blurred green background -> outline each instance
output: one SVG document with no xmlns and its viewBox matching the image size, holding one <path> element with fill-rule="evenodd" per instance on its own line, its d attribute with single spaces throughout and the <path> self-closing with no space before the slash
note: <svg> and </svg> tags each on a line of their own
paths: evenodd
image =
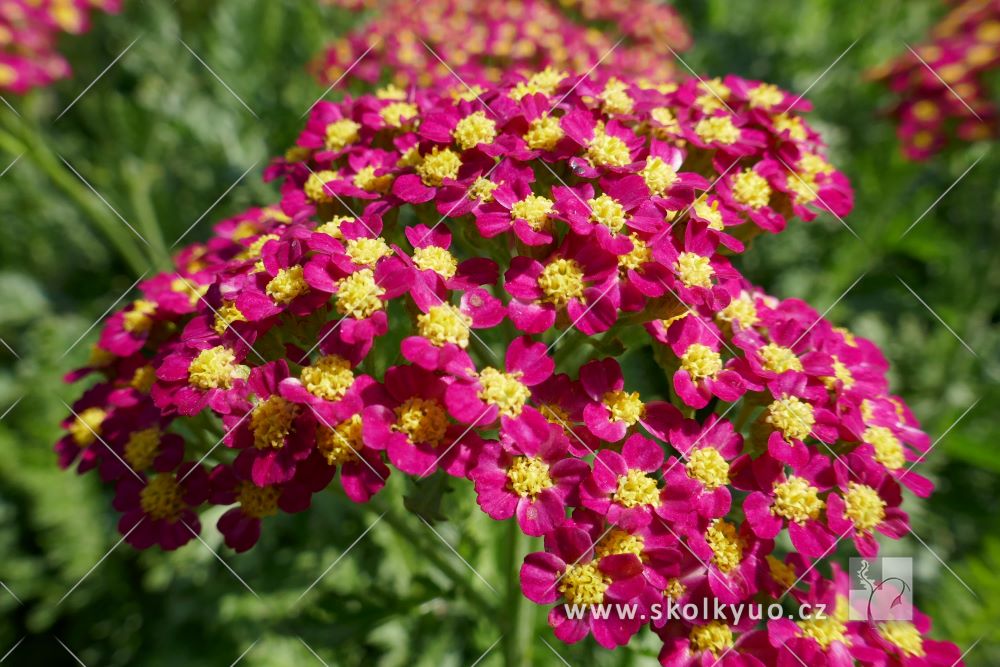
<svg viewBox="0 0 1000 667">
<path fill-rule="evenodd" d="M 181 0 L 175 3 L 127 1 L 123 15 L 99 18 L 93 33 L 63 41 L 76 76 L 47 89 L 2 107 L 0 183 L 0 336 L 8 346 L 0 354 L 0 583 L 0 656 L 10 665 L 75 664 L 63 644 L 88 666 L 101 665 L 355 665 L 470 666 L 509 628 L 488 609 L 502 597 L 512 571 L 506 554 L 493 551 L 499 528 L 478 511 L 465 488 L 448 495 L 435 529 L 457 554 L 401 506 L 399 481 L 372 506 L 360 507 L 326 493 L 307 514 L 270 519 L 259 547 L 239 557 L 221 551 L 213 516 L 205 517 L 205 544 L 193 543 L 176 553 L 137 553 L 119 541 L 107 488 L 57 469 L 50 446 L 76 389 L 60 384 L 63 372 L 84 362 L 97 330 L 88 328 L 145 272 L 161 265 L 171 244 L 194 224 L 185 241 L 206 238 L 211 224 L 250 205 L 272 201 L 275 191 L 259 182 L 262 166 L 292 142 L 307 108 L 324 91 L 303 69 L 311 57 L 358 18 L 307 0 Z M 831 143 L 832 161 L 850 177 L 857 195 L 856 209 L 846 220 L 856 235 L 828 216 L 760 242 L 740 263 L 750 277 L 781 297 L 803 297 L 831 319 L 879 342 L 893 364 L 894 391 L 906 397 L 938 446 L 920 470 L 936 479 L 939 491 L 926 503 L 907 497 L 916 535 L 886 550 L 915 557 L 917 603 L 935 617 L 935 635 L 958 642 L 969 665 L 1000 665 L 1000 537 L 998 531 L 1000 464 L 995 423 L 1000 265 L 995 247 L 1000 209 L 996 186 L 1000 158 L 993 145 L 959 146 L 921 165 L 901 159 L 892 125 L 879 113 L 891 101 L 884 89 L 863 80 L 862 72 L 918 41 L 944 8 L 933 0 L 784 3 L 686 0 L 677 4 L 696 41 L 684 60 L 701 74 L 738 73 L 808 93 L 817 110 L 809 117 Z M 647 633 L 632 649 L 607 653 L 587 643 L 567 648 L 551 637 L 539 610 L 534 642 L 523 650 L 535 664 L 562 664 L 545 640 L 570 664 L 650 664 L 659 643 Z M 904 232 L 979 158 L 983 158 L 905 236 Z M 56 118 L 119 54 L 119 59 L 67 112 Z M 501 664 L 500 645 L 479 664 Z M 107 200 L 92 194 L 66 163 Z M 463 559 L 481 573 L 488 585 L 468 571 Z M 148 247 L 122 220 L 151 241 Z M 336 560 L 371 528 L 343 560 Z"/>
</svg>

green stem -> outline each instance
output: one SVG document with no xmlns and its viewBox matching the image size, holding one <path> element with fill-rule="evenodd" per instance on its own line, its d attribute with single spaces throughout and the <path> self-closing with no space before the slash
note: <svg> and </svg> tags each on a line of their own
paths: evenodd
<svg viewBox="0 0 1000 667">
<path fill-rule="evenodd" d="M 149 243 L 158 270 L 169 270 L 171 266 L 171 254 L 165 243 L 153 204 L 150 189 L 150 185 L 152 181 L 152 170 L 149 166 L 135 163 L 127 165 L 125 176 L 129 189 L 130 198 L 138 226 Z"/>
<path fill-rule="evenodd" d="M 520 568 L 523 558 L 529 547 L 529 538 L 523 534 L 514 518 L 507 521 L 504 549 L 504 567 L 506 574 L 506 586 L 503 613 L 504 632 L 502 644 L 505 666 L 510 667 L 518 667 L 531 664 L 531 648 L 533 644 L 531 636 L 533 630 L 535 606 L 521 593 L 520 580 Z"/>
</svg>

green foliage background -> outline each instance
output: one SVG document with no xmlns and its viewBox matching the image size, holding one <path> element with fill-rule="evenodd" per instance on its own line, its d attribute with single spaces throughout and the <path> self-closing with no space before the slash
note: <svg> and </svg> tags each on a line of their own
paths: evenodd
<svg viewBox="0 0 1000 667">
<path fill-rule="evenodd" d="M 324 91 L 303 70 L 311 56 L 359 17 L 305 0 L 136 2 L 120 16 L 100 18 L 92 34 L 63 41 L 75 70 L 75 78 L 11 103 L 18 113 L 0 107 L 0 145 L 9 168 L 0 178 L 0 334 L 10 349 L 0 349 L 0 581 L 0 656 L 11 665 L 74 664 L 63 643 L 87 665 L 229 665 L 331 664 L 459 666 L 473 664 L 501 635 L 516 631 L 496 610 L 514 573 L 506 527 L 485 519 L 464 487 L 445 495 L 440 512 L 449 519 L 433 526 L 454 552 L 402 506 L 400 479 L 371 506 L 358 506 L 326 493 L 307 514 L 270 520 L 260 546 L 240 557 L 224 553 L 210 515 L 204 538 L 175 553 L 138 553 L 119 545 L 107 488 L 57 469 L 49 447 L 77 390 L 60 384 L 61 374 L 82 362 L 97 333 L 88 327 L 143 273 L 163 264 L 170 245 L 194 224 L 185 240 L 205 238 L 213 221 L 274 196 L 258 177 L 264 163 L 292 142 L 307 108 Z M 891 124 L 879 114 L 890 98 L 862 72 L 919 40 L 943 8 L 931 0 L 771 2 L 678 1 L 697 44 L 684 58 L 697 72 L 759 77 L 807 94 L 817 107 L 811 118 L 831 143 L 833 162 L 850 176 L 858 199 L 847 229 L 829 216 L 758 243 L 740 265 L 755 280 L 782 297 L 803 297 L 835 321 L 879 342 L 894 365 L 893 380 L 938 443 L 924 469 L 939 485 L 929 502 L 907 498 L 916 535 L 886 551 L 915 557 L 918 603 L 936 618 L 935 634 L 960 643 L 971 666 L 1000 664 L 1000 538 L 997 528 L 999 464 L 995 420 L 1000 272 L 995 244 L 999 210 L 996 145 L 960 146 L 922 165 L 902 161 Z M 542 612 L 529 613 L 524 662 L 562 665 L 546 640 L 571 664 L 652 664 L 658 642 L 648 634 L 633 650 L 606 653 L 589 643 L 565 648 L 546 631 Z M 131 43 L 124 55 L 60 118 L 60 112 Z M 979 162 L 905 235 L 911 225 L 979 158 Z M 66 166 L 68 162 L 107 200 L 102 203 Z M 250 109 L 245 108 L 197 59 L 202 58 Z M 479 664 L 500 664 L 505 650 L 500 645 Z M 140 242 L 118 214 L 151 242 Z M 817 81 L 826 68 L 854 42 L 848 53 Z M 463 558 L 483 575 L 482 582 L 466 568 Z M 345 558 L 336 560 L 370 527 Z"/>
</svg>

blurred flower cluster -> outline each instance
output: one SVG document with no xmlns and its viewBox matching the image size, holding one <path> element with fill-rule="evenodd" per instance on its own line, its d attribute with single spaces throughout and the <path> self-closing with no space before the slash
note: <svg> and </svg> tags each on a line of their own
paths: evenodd
<svg viewBox="0 0 1000 667">
<path fill-rule="evenodd" d="M 520 0 L 492 3 L 469 0 L 438 0 L 371 2 L 352 0 L 330 0 L 330 4 L 353 8 L 379 6 L 379 13 L 348 35 L 338 40 L 314 64 L 315 73 L 326 83 L 357 80 L 370 84 L 386 80 L 402 87 L 456 84 L 453 71 L 470 83 L 496 82 L 513 67 L 540 69 L 549 66 L 585 73 L 600 62 L 602 67 L 628 77 L 663 81 L 672 79 L 677 73 L 671 51 L 687 49 L 691 39 L 675 10 L 668 5 L 650 0 L 640 2 L 579 0 Z M 613 37 L 620 35 L 620 45 Z"/>
<path fill-rule="evenodd" d="M 118 12 L 122 0 L 4 0 L 0 5 L 0 90 L 23 93 L 32 88 L 47 85 L 70 74 L 70 66 L 57 50 L 57 39 L 61 33 L 79 34 L 89 30 L 90 11 Z"/>
<path fill-rule="evenodd" d="M 142 295 L 107 320 L 89 363 L 67 379 L 97 378 L 75 403 L 56 448 L 62 465 L 93 472 L 115 488 L 120 530 L 136 548 L 177 548 L 199 534 L 199 514 L 212 505 L 228 507 L 217 523 L 228 545 L 239 552 L 253 547 L 268 516 L 305 511 L 312 496 L 336 483 L 351 500 L 367 503 L 393 473 L 469 480 L 485 513 L 544 539 L 544 550 L 527 555 L 520 573 L 524 596 L 551 609 L 548 620 L 558 638 L 571 643 L 590 635 L 607 648 L 625 644 L 646 624 L 663 639 L 663 665 L 953 665 L 957 647 L 926 638 L 927 617 L 873 624 L 848 620 L 847 576 L 834 565 L 829 579 L 815 566 L 847 537 L 865 557 L 878 553 L 877 533 L 896 539 L 908 532 L 902 489 L 926 497 L 932 484 L 911 469 L 931 444 L 904 402 L 889 392 L 886 361 L 874 344 L 833 325 L 801 301 L 776 299 L 748 282 L 732 263 L 753 239 L 828 210 L 842 217 L 853 205 L 848 180 L 825 160 L 822 140 L 801 115 L 807 103 L 769 84 L 734 77 L 651 86 L 616 77 L 571 76 L 553 66 L 460 90 L 383 88 L 375 94 L 316 104 L 296 144 L 265 173 L 281 185 L 281 202 L 220 222 L 211 238 L 180 251 L 175 270 L 141 282 Z M 824 619 L 647 622 L 621 616 L 569 618 L 565 604 L 700 602 L 780 601 L 788 598 L 826 606 Z M 619 364 L 624 351 L 648 350 L 651 363 L 637 376 Z"/>
<path fill-rule="evenodd" d="M 987 84 L 987 76 L 1000 62 L 1000 0 L 962 0 L 932 29 L 931 39 L 901 55 L 895 60 L 872 71 L 870 75 L 885 82 L 899 98 L 891 112 L 899 121 L 898 135 L 903 144 L 904 155 L 913 160 L 925 159 L 943 149 L 952 136 L 967 142 L 989 138 L 996 134 L 998 113 Z"/>
</svg>

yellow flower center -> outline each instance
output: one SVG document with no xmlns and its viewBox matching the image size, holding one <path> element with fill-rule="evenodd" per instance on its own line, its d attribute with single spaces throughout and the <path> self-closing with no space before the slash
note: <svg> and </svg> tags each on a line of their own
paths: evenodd
<svg viewBox="0 0 1000 667">
<path fill-rule="evenodd" d="M 629 469 L 627 474 L 619 477 L 616 491 L 613 497 L 614 501 L 623 507 L 630 508 L 649 505 L 657 507 L 660 503 L 660 495 L 656 480 L 643 471 L 636 469 Z"/>
<path fill-rule="evenodd" d="M 620 167 L 628 165 L 631 161 L 630 151 L 626 143 L 620 138 L 605 133 L 603 126 L 595 129 L 595 135 L 588 144 L 587 151 L 587 158 L 593 166 L 601 166 Z"/>
<path fill-rule="evenodd" d="M 332 170 L 322 170 L 322 171 L 311 173 L 304 185 L 303 189 L 309 200 L 319 203 L 327 203 L 333 201 L 335 195 L 326 188 L 326 183 L 340 178 L 339 172 Z"/>
<path fill-rule="evenodd" d="M 856 529 L 862 532 L 870 530 L 884 521 L 886 502 L 879 496 L 877 491 L 870 486 L 854 482 L 849 482 L 848 490 L 844 497 L 845 503 L 845 514 L 853 523 Z"/>
<path fill-rule="evenodd" d="M 336 355 L 327 355 L 322 357 L 314 364 L 303 368 L 301 372 L 301 382 L 308 392 L 320 398 L 331 401 L 341 400 L 353 384 L 355 378 L 349 361 Z"/>
<path fill-rule="evenodd" d="M 91 345 L 90 352 L 88 359 L 87 366 L 94 368 L 102 368 L 111 364 L 117 357 L 112 353 L 96 345 Z"/>
<path fill-rule="evenodd" d="M 533 230 L 538 231 L 548 228 L 550 223 L 549 216 L 554 207 L 554 202 L 546 197 L 532 194 L 524 199 L 514 203 L 511 209 L 511 219 L 524 219 Z"/>
<path fill-rule="evenodd" d="M 447 148 L 441 148 L 434 146 L 431 152 L 423 157 L 416 170 L 424 185 L 434 187 L 442 185 L 444 179 L 455 179 L 462 164 L 459 154 Z"/>
<path fill-rule="evenodd" d="M 425 443 L 436 447 L 443 440 L 449 425 L 448 417 L 443 405 L 437 400 L 418 397 L 411 397 L 395 409 L 397 420 L 394 429 L 407 435 L 412 443 Z"/>
<path fill-rule="evenodd" d="M 720 518 L 712 522 L 706 532 L 706 540 L 713 553 L 712 562 L 722 573 L 726 574 L 738 567 L 742 560 L 745 544 L 734 525 Z"/>
<path fill-rule="evenodd" d="M 159 453 L 161 437 L 160 429 L 155 426 L 132 433 L 124 448 L 124 459 L 135 471 L 142 471 L 149 468 Z"/>
<path fill-rule="evenodd" d="M 347 254 L 355 264 L 374 268 L 379 260 L 392 255 L 393 251 L 385 241 L 380 237 L 376 238 L 357 238 L 347 241 L 345 250 Z"/>
<path fill-rule="evenodd" d="M 354 175 L 353 182 L 354 186 L 365 191 L 382 193 L 386 193 L 392 184 L 394 178 L 392 174 L 375 175 L 376 167 L 368 165 L 362 168 Z"/>
<path fill-rule="evenodd" d="M 768 343 L 759 349 L 758 352 L 762 360 L 762 364 L 765 370 L 776 373 L 783 373 L 789 371 L 795 371 L 799 372 L 803 371 L 803 365 L 793 350 L 773 343 Z"/>
<path fill-rule="evenodd" d="M 692 343 L 681 356 L 681 368 L 688 372 L 694 382 L 707 378 L 714 378 L 721 370 L 723 366 L 721 355 L 704 344 L 698 343 Z"/>
<path fill-rule="evenodd" d="M 787 130 L 792 140 L 798 142 L 806 139 L 807 134 L 799 116 L 793 116 L 786 113 L 781 113 L 772 117 L 773 123 L 779 134 Z"/>
<path fill-rule="evenodd" d="M 606 194 L 602 194 L 597 197 L 589 199 L 587 203 L 591 210 L 591 221 L 598 223 L 603 225 L 613 232 L 618 234 L 626 223 L 626 215 L 624 207 L 614 199 Z"/>
<path fill-rule="evenodd" d="M 645 165 L 639 172 L 646 184 L 652 196 L 660 196 L 676 181 L 677 177 L 676 171 L 659 157 L 647 157 Z"/>
<path fill-rule="evenodd" d="M 798 622 L 800 636 L 814 639 L 824 651 L 834 642 L 840 642 L 846 645 L 850 645 L 850 639 L 846 634 L 847 600 L 842 596 L 838 596 L 835 614 L 828 614 L 822 618 L 809 618 Z"/>
<path fill-rule="evenodd" d="M 717 143 L 728 145 L 735 143 L 740 138 L 740 130 L 733 124 L 732 120 L 728 115 L 707 117 L 699 120 L 695 127 L 695 132 L 701 140 L 707 143 Z"/>
<path fill-rule="evenodd" d="M 404 119 L 415 119 L 419 113 L 418 108 L 415 104 L 404 102 L 393 102 L 382 108 L 379 113 L 382 119 L 388 126 L 399 129 L 404 127 Z"/>
<path fill-rule="evenodd" d="M 487 366 L 479 374 L 479 378 L 482 388 L 478 394 L 480 399 L 491 405 L 497 406 L 501 414 L 511 417 L 516 417 L 520 415 L 525 404 L 530 397 L 530 391 L 519 379 L 521 373 L 509 374 Z"/>
<path fill-rule="evenodd" d="M 103 422 L 107 415 L 106 411 L 98 407 L 91 407 L 85 409 L 78 413 L 73 422 L 68 426 L 68 430 L 76 444 L 80 447 L 85 447 L 93 443 L 100 435 Z"/>
<path fill-rule="evenodd" d="M 302 266 L 296 265 L 291 267 L 279 269 L 278 274 L 268 282 L 265 289 L 266 293 L 278 304 L 286 304 L 309 291 L 309 287 L 304 278 Z"/>
<path fill-rule="evenodd" d="M 214 314 L 213 330 L 221 336 L 229 327 L 233 323 L 239 321 L 246 321 L 246 318 L 233 301 L 226 300 Z"/>
<path fill-rule="evenodd" d="M 148 332 L 153 323 L 151 316 L 156 310 L 156 303 L 143 299 L 139 299 L 132 302 L 132 308 L 123 314 L 122 326 L 126 332 L 140 334 Z"/>
<path fill-rule="evenodd" d="M 350 316 L 356 319 L 363 319 L 384 308 L 384 304 L 380 297 L 386 291 L 376 283 L 372 269 L 365 268 L 337 281 L 336 308 L 339 313 L 344 316 Z"/>
<path fill-rule="evenodd" d="M 532 75 L 527 81 L 519 82 L 509 94 L 510 98 L 516 101 L 520 101 L 525 96 L 530 94 L 539 93 L 546 95 L 552 95 L 566 74 L 550 66 L 539 72 Z"/>
<path fill-rule="evenodd" d="M 652 261 L 652 251 L 646 243 L 639 237 L 635 234 L 630 234 L 629 237 L 632 243 L 632 250 L 625 254 L 618 256 L 618 264 L 621 270 L 639 270 L 643 265 Z"/>
<path fill-rule="evenodd" d="M 244 376 L 245 368 L 235 364 L 235 353 L 223 346 L 217 346 L 202 351 L 194 358 L 188 368 L 189 380 L 190 385 L 202 390 L 208 390 L 218 388 L 230 389 L 233 378 Z"/>
<path fill-rule="evenodd" d="M 550 488 L 554 485 L 549 473 L 549 466 L 542 458 L 527 456 L 515 456 L 506 474 L 508 479 L 508 485 L 513 492 L 523 498 L 527 497 L 534 499 L 544 490 Z"/>
<path fill-rule="evenodd" d="M 494 198 L 493 193 L 499 185 L 484 177 L 477 177 L 468 191 L 467 195 L 470 200 L 477 200 L 481 202 L 492 202 Z"/>
<path fill-rule="evenodd" d="M 531 150 L 553 150 L 564 135 L 559 119 L 546 114 L 535 119 L 529 124 L 529 129 L 523 138 Z"/>
<path fill-rule="evenodd" d="M 744 328 L 751 327 L 756 324 L 759 320 L 756 307 L 752 299 L 745 294 L 733 300 L 717 315 L 719 319 L 730 323 L 737 322 Z"/>
<path fill-rule="evenodd" d="M 358 130 L 360 129 L 361 125 L 350 119 L 341 119 L 329 124 L 325 130 L 325 145 L 328 150 L 334 151 L 338 151 L 358 140 L 359 136 Z"/>
<path fill-rule="evenodd" d="M 875 450 L 875 459 L 889 470 L 897 470 L 905 465 L 905 454 L 901 443 L 889 428 L 878 426 L 867 427 L 862 437 L 863 441 L 872 444 Z"/>
<path fill-rule="evenodd" d="M 685 467 L 688 476 L 701 482 L 707 490 L 713 490 L 729 483 L 729 464 L 714 447 L 703 447 L 689 454 Z"/>
<path fill-rule="evenodd" d="M 292 424 L 299 412 L 299 406 L 277 395 L 272 395 L 264 401 L 259 403 L 254 407 L 250 420 L 250 429 L 254 438 L 254 446 L 258 449 L 278 449 L 284 446 L 286 437 L 291 430 Z"/>
<path fill-rule="evenodd" d="M 244 259 L 255 259 L 260 257 L 263 248 L 269 241 L 281 238 L 275 234 L 266 234 L 260 236 L 252 242 L 242 254 L 241 257 Z"/>
<path fill-rule="evenodd" d="M 732 629 L 725 623 L 717 621 L 711 621 L 704 625 L 694 626 L 689 635 L 690 645 L 695 652 L 711 652 L 714 658 L 718 658 L 734 645 Z"/>
<path fill-rule="evenodd" d="M 766 179 L 751 169 L 747 169 L 736 176 L 733 181 L 732 188 L 734 198 L 739 202 L 753 209 L 760 209 L 768 204 L 772 190 Z"/>
<path fill-rule="evenodd" d="M 634 101 L 627 93 L 627 84 L 615 78 L 611 78 L 607 83 L 599 96 L 602 102 L 602 110 L 608 114 L 630 114 L 634 107 Z"/>
<path fill-rule="evenodd" d="M 687 588 L 679 579 L 673 577 L 668 583 L 663 592 L 664 598 L 677 600 L 686 592 Z"/>
<path fill-rule="evenodd" d="M 584 272 L 579 263 L 572 259 L 559 258 L 554 260 L 545 267 L 537 279 L 538 286 L 544 292 L 545 300 L 559 307 L 564 307 L 570 300 L 582 298 L 585 290 L 584 277 Z"/>
<path fill-rule="evenodd" d="M 316 431 L 317 443 L 317 448 L 328 464 L 332 466 L 342 465 L 358 459 L 358 454 L 364 447 L 362 432 L 363 423 L 360 414 L 355 414 L 331 428 L 321 425 Z"/>
<path fill-rule="evenodd" d="M 440 347 L 447 343 L 453 343 L 464 349 L 468 346 L 470 337 L 470 328 L 472 324 L 472 318 L 464 314 L 456 307 L 450 304 L 442 304 L 430 308 L 427 313 L 418 315 L 417 322 L 419 335 L 427 339 L 433 344 Z"/>
<path fill-rule="evenodd" d="M 706 198 L 702 196 L 694 202 L 693 207 L 695 214 L 701 218 L 708 221 L 708 227 L 716 231 L 720 231 L 724 230 L 725 226 L 722 214 L 719 210 L 719 204 L 718 200 L 713 200 L 710 205 Z"/>
<path fill-rule="evenodd" d="M 177 522 L 186 505 L 183 500 L 183 492 L 174 476 L 169 474 L 155 476 L 140 492 L 140 504 L 144 513 L 154 520 L 166 520 L 171 523 Z"/>
<path fill-rule="evenodd" d="M 722 79 L 715 78 L 699 83 L 698 87 L 701 93 L 694 102 L 706 113 L 725 108 L 724 100 L 728 100 L 731 94 L 731 89 L 723 83 Z"/>
<path fill-rule="evenodd" d="M 656 107 L 649 112 L 652 119 L 658 125 L 652 128 L 655 135 L 660 138 L 666 138 L 679 133 L 680 129 L 679 124 L 672 109 L 665 107 Z"/>
<path fill-rule="evenodd" d="M 790 476 L 786 481 L 776 484 L 773 488 L 775 499 L 771 507 L 771 514 L 802 524 L 809 520 L 816 520 L 824 506 L 824 501 L 818 497 L 819 490 L 802 477 Z"/>
<path fill-rule="evenodd" d="M 822 377 L 821 379 L 829 390 L 835 390 L 837 381 L 842 383 L 845 389 L 850 389 L 854 384 L 854 378 L 849 368 L 834 356 L 833 361 L 834 375 Z"/>
<path fill-rule="evenodd" d="M 629 392 L 620 389 L 607 392 L 602 398 L 602 402 L 608 409 L 610 413 L 610 420 L 618 422 L 623 422 L 630 426 L 638 422 L 645 414 L 645 407 L 638 392 Z"/>
<path fill-rule="evenodd" d="M 886 640 L 899 648 L 906 657 L 925 657 L 925 652 L 923 646 L 923 640 L 919 631 L 911 621 L 888 621 L 877 625 L 879 634 Z"/>
<path fill-rule="evenodd" d="M 748 101 L 751 108 L 761 108 L 767 110 L 780 103 L 784 97 L 782 93 L 778 87 L 772 84 L 765 84 L 759 85 L 748 92 Z"/>
<path fill-rule="evenodd" d="M 453 136 L 459 147 L 464 150 L 468 150 L 480 144 L 491 144 L 494 140 L 497 133 L 495 121 L 487 117 L 484 111 L 477 111 L 459 120 L 453 132 Z"/>
<path fill-rule="evenodd" d="M 782 433 L 786 440 L 803 440 L 809 435 L 815 422 L 814 412 L 811 404 L 802 401 L 796 396 L 786 396 L 771 403 L 768 407 L 768 413 L 765 419 L 766 423 L 770 424 Z"/>
<path fill-rule="evenodd" d="M 250 482 L 243 482 L 240 486 L 237 500 L 243 513 L 249 517 L 258 519 L 278 514 L 278 503 L 281 493 L 280 488 L 276 486 L 259 487 Z"/>
<path fill-rule="evenodd" d="M 457 260 L 447 249 L 437 246 L 427 246 L 414 249 L 413 260 L 416 266 L 421 270 L 429 270 L 433 271 L 445 279 L 451 279 L 456 273 L 458 264 Z"/>
<path fill-rule="evenodd" d="M 709 258 L 695 253 L 685 251 L 679 254 L 678 258 L 673 267 L 681 281 L 686 287 L 695 287 L 710 288 L 715 271 Z"/>
<path fill-rule="evenodd" d="M 603 603 L 605 592 L 611 583 L 610 578 L 599 570 L 597 562 L 593 561 L 587 564 L 577 565 L 569 565 L 560 580 L 558 590 L 566 599 L 569 604 L 584 605 L 594 605 Z"/>
<path fill-rule="evenodd" d="M 152 365 L 145 365 L 136 369 L 129 383 L 130 387 L 143 394 L 148 394 L 156 379 L 155 370 Z"/>
<path fill-rule="evenodd" d="M 599 559 L 609 555 L 632 554 L 642 558 L 644 547 L 644 538 L 640 535 L 636 535 L 617 527 L 612 529 L 603 536 L 595 546 L 595 552 Z"/>
<path fill-rule="evenodd" d="M 786 564 L 771 555 L 767 555 L 766 559 L 769 569 L 770 575 L 774 581 L 786 589 L 790 588 L 795 584 L 797 579 L 794 567 L 792 565 Z"/>
</svg>

